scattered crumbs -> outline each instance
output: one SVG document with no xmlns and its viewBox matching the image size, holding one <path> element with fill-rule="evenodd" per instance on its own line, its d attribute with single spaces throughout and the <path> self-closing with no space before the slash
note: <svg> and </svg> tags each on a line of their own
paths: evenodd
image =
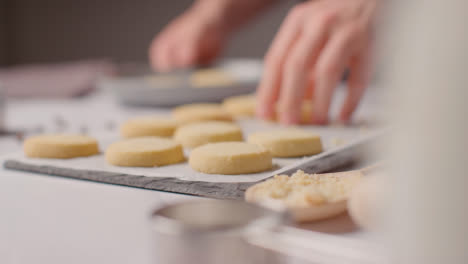
<svg viewBox="0 0 468 264">
<path fill-rule="evenodd" d="M 346 126 L 347 125 L 342 122 L 338 121 L 332 121 L 329 125 L 330 127 L 335 128 L 345 128 Z"/>
<path fill-rule="evenodd" d="M 35 127 L 32 131 L 34 133 L 42 133 L 46 130 L 45 129 L 44 127 L 40 125 L 40 126 Z"/>
<path fill-rule="evenodd" d="M 15 133 L 15 139 L 20 142 L 22 142 L 24 140 L 25 136 L 23 131 L 19 131 Z"/>
<path fill-rule="evenodd" d="M 369 130 L 368 126 L 366 125 L 361 125 L 359 129 L 359 133 L 362 134 L 364 134 L 368 132 Z"/>
<path fill-rule="evenodd" d="M 89 129 L 88 128 L 86 125 L 81 125 L 79 128 L 79 133 L 82 134 L 88 134 Z"/>
<path fill-rule="evenodd" d="M 355 174 L 345 177 L 333 174 L 307 174 L 300 169 L 290 176 L 284 175 L 277 175 L 272 178 L 255 185 L 250 188 L 255 188 L 255 198 L 259 201 L 266 198 L 271 198 L 275 200 L 282 200 L 286 206 L 295 207 L 308 207 L 312 205 L 321 205 L 325 203 L 346 200 L 351 191 L 361 179 L 361 174 Z"/>
<path fill-rule="evenodd" d="M 341 138 L 335 137 L 331 139 L 331 144 L 336 147 L 341 146 L 345 144 L 346 144 L 346 140 L 345 140 Z"/>
<path fill-rule="evenodd" d="M 55 125 L 57 125 L 55 126 L 61 129 L 59 130 L 62 130 L 68 127 L 68 123 L 62 116 L 58 115 L 56 115 L 57 116 L 54 116 L 53 120 Z"/>
<path fill-rule="evenodd" d="M 111 120 L 111 121 L 106 122 L 105 125 L 105 129 L 109 131 L 111 131 L 115 130 L 116 126 L 117 126 L 115 122 Z"/>
<path fill-rule="evenodd" d="M 4 137 L 2 136 L 9 137 L 14 137 L 15 140 L 21 142 L 23 141 L 25 133 L 23 132 L 25 131 L 17 130 L 10 130 L 0 129 L 0 137 Z"/>
</svg>

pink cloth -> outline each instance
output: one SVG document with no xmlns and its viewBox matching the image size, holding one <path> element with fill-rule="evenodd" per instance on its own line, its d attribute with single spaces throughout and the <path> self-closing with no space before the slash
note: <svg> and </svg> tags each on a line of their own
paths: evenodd
<svg viewBox="0 0 468 264">
<path fill-rule="evenodd" d="M 37 97 L 58 98 L 71 97 L 85 94 L 95 88 L 96 80 L 100 77 L 110 75 L 114 73 L 115 69 L 114 65 L 106 61 L 85 61 L 50 64 L 24 65 L 0 69 L 0 84 L 3 89 L 3 93 L 8 97 Z"/>
</svg>

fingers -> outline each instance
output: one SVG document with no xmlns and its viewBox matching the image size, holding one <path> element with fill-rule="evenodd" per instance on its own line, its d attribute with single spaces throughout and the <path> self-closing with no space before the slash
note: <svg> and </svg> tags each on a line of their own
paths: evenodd
<svg viewBox="0 0 468 264">
<path fill-rule="evenodd" d="M 185 39 L 179 36 L 163 36 L 154 41 L 150 49 L 150 61 L 152 68 L 156 71 L 166 72 L 178 68 L 183 68 L 198 64 L 208 64 L 216 58 L 219 52 L 220 48 L 214 44 L 207 42 L 201 42 L 203 41 L 194 37 L 189 39 Z"/>
<path fill-rule="evenodd" d="M 366 45 L 356 57 L 351 61 L 350 66 L 350 74 L 348 80 L 348 93 L 340 113 L 339 119 L 344 122 L 349 122 L 361 99 L 368 84 L 370 76 L 370 68 L 371 60 L 370 56 L 372 51 L 370 45 Z"/>
<path fill-rule="evenodd" d="M 172 66 L 174 68 L 183 68 L 188 67 L 194 64 L 198 61 L 198 53 L 197 55 L 198 46 L 195 44 L 186 44 L 188 45 L 183 45 L 176 48 L 177 52 L 173 55 Z"/>
<path fill-rule="evenodd" d="M 198 56 L 195 57 L 196 61 L 192 61 L 192 64 L 200 63 L 202 65 L 207 65 L 214 61 L 220 54 L 222 49 L 221 48 L 225 45 L 226 36 L 222 34 L 215 34 L 211 33 L 204 36 L 204 44 L 200 44 L 203 42 L 199 39 L 197 43 L 197 50 L 199 50 Z M 220 32 L 222 31 L 217 31 Z"/>
<path fill-rule="evenodd" d="M 172 44 L 174 42 L 171 37 L 164 33 L 156 39 L 151 46 L 150 51 L 150 60 L 152 68 L 156 71 L 161 71 L 163 72 L 171 70 L 174 66 L 175 48 Z"/>
<path fill-rule="evenodd" d="M 149 51 L 150 64 L 153 70 L 155 71 L 159 71 L 160 67 L 162 66 L 161 64 L 160 51 L 161 47 L 160 40 L 162 36 L 157 36 L 152 42 Z"/>
<path fill-rule="evenodd" d="M 312 20 L 312 23 L 307 23 L 308 31 L 301 34 L 301 38 L 296 41 L 297 42 L 292 48 L 285 63 L 282 80 L 280 97 L 278 102 L 281 111 L 279 114 L 280 122 L 286 124 L 295 124 L 300 122 L 301 118 L 301 106 L 307 92 L 310 76 L 310 66 L 315 64 L 321 49 L 328 37 L 329 30 L 335 17 L 331 15 L 323 15 L 316 19 Z"/>
<path fill-rule="evenodd" d="M 308 78 L 308 81 L 304 97 L 305 100 L 312 100 L 314 97 L 314 80 L 310 78 Z"/>
<path fill-rule="evenodd" d="M 264 70 L 261 81 L 257 90 L 257 99 L 258 103 L 256 111 L 259 117 L 265 119 L 272 119 L 275 115 L 275 105 L 279 95 L 282 79 L 282 73 L 284 60 L 294 42 L 298 37 L 300 33 L 304 13 L 303 9 L 297 7 L 292 10 L 282 25 L 265 57 L 265 63 Z"/>
<path fill-rule="evenodd" d="M 327 124 L 330 106 L 335 88 L 341 79 L 346 67 L 350 66 L 352 70 L 348 84 L 349 88 L 347 96 L 340 114 L 340 119 L 348 121 L 357 106 L 367 84 L 369 75 L 368 59 L 362 50 L 371 30 L 373 14 L 373 5 L 363 1 L 328 1 L 326 2 L 308 2 L 294 9 L 283 24 L 265 58 L 265 66 L 263 76 L 257 91 L 258 104 L 257 109 L 257 115 L 262 118 L 270 118 L 274 116 L 276 100 L 278 101 L 280 122 L 287 124 L 292 124 L 300 122 L 300 109 L 303 99 L 313 98 L 313 123 L 320 124 Z M 308 76 L 312 71 L 313 77 Z"/>
<path fill-rule="evenodd" d="M 150 48 L 150 62 L 153 68 L 157 71 L 169 71 L 174 69 L 188 67 L 200 63 L 211 62 L 219 53 L 226 37 L 226 33 L 222 31 L 222 28 L 208 21 L 197 13 L 186 13 L 172 22 L 171 22 L 153 42 Z"/>
<path fill-rule="evenodd" d="M 313 123 L 320 124 L 324 124 L 328 123 L 329 110 L 333 93 L 338 83 L 339 82 L 352 54 L 355 49 L 355 39 L 359 36 L 354 26 L 350 25 L 336 31 L 327 43 L 320 56 L 316 65 L 315 72 L 315 78 L 316 82 L 314 104 L 313 119 Z"/>
<path fill-rule="evenodd" d="M 158 65 L 157 54 L 156 56 L 157 50 L 156 39 L 153 39 L 152 43 L 151 43 L 148 51 L 149 61 L 151 68 L 155 71 L 157 71 Z"/>
</svg>

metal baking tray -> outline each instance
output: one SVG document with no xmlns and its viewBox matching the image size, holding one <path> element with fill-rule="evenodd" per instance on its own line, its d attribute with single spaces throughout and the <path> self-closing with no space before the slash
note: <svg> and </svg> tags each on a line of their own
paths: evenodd
<svg viewBox="0 0 468 264">
<path fill-rule="evenodd" d="M 152 72 L 148 66 L 142 65 L 127 65 L 120 68 L 115 76 L 111 77 L 107 77 L 99 80 L 97 86 L 103 89 L 111 90 L 119 102 L 130 105 L 153 106 L 172 106 L 189 103 L 219 101 L 226 97 L 243 94 L 250 93 L 255 90 L 260 78 L 262 70 L 262 61 L 255 59 L 226 59 L 209 67 L 199 68 L 195 68 L 165 73 L 158 73 Z M 196 80 L 202 77 L 201 81 Z"/>
</svg>

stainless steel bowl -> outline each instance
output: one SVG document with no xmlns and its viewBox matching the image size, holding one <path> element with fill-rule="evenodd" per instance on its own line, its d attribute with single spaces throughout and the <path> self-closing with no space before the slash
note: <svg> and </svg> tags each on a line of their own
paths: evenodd
<svg viewBox="0 0 468 264">
<path fill-rule="evenodd" d="M 252 245 L 246 241 L 246 233 L 255 232 L 256 229 L 273 229 L 288 222 L 287 215 L 269 210 L 255 205 L 239 201 L 225 200 L 204 200 L 200 199 L 169 205 L 156 210 L 152 216 L 152 227 L 156 240 L 155 251 L 156 263 L 184 264 L 189 263 L 217 264 L 222 263 L 226 264 L 237 263 L 247 264 L 252 263 L 282 263 L 281 258 L 269 250 Z"/>
</svg>

